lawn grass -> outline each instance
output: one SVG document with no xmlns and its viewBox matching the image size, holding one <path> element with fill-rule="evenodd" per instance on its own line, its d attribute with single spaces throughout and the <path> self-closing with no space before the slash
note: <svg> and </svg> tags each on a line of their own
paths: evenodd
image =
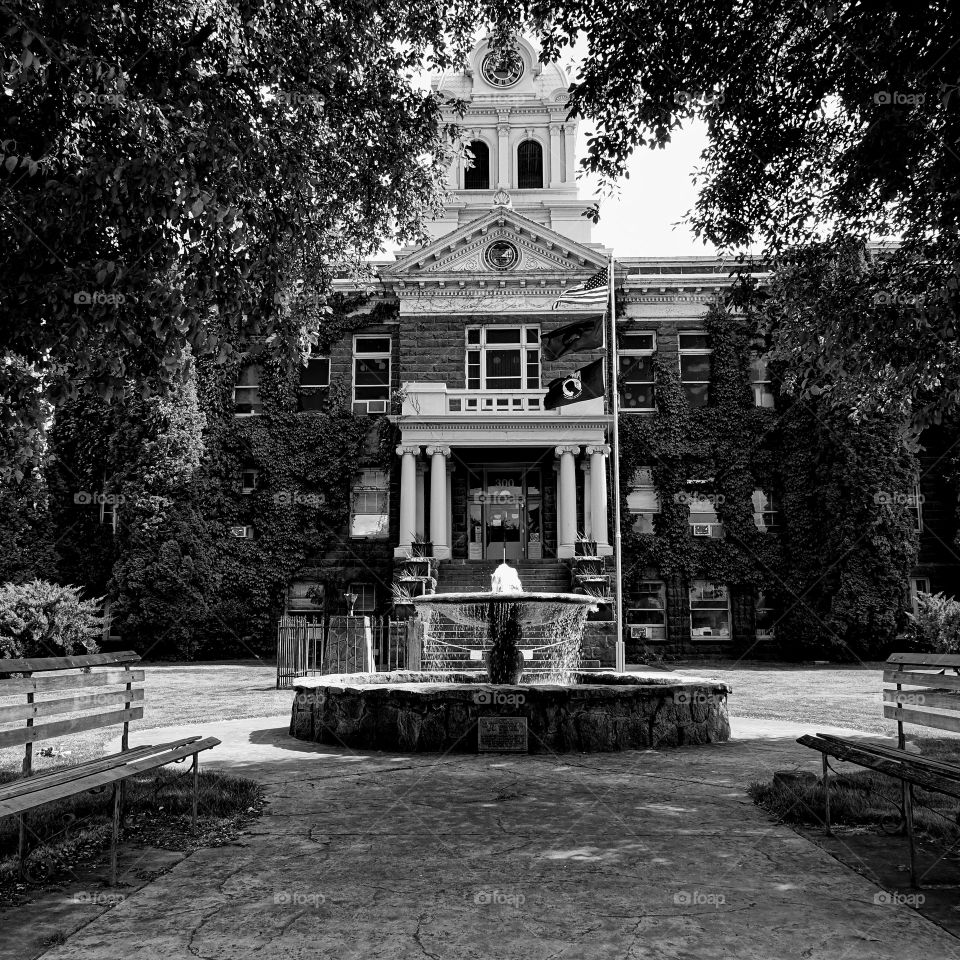
<svg viewBox="0 0 960 960">
<path fill-rule="evenodd" d="M 876 771 L 852 768 L 841 773 L 835 772 L 835 761 L 831 761 L 830 792 L 830 818 L 832 824 L 848 826 L 885 826 L 893 831 L 900 824 L 901 782 Z M 822 778 L 812 777 L 804 780 L 791 779 L 788 784 L 776 779 L 770 782 L 751 784 L 747 791 L 752 799 L 783 822 L 820 827 L 825 821 L 825 797 Z M 936 839 L 956 838 L 958 834 L 956 798 L 914 786 L 914 820 L 916 832 Z M 926 738 L 918 742 L 920 753 L 926 757 L 960 765 L 960 739 Z"/>
<path fill-rule="evenodd" d="M 259 661 L 220 663 L 144 663 L 144 717 L 130 725 L 133 731 L 182 724 L 196 724 L 196 734 L 203 734 L 203 724 L 216 720 L 227 720 L 282 714 L 291 710 L 292 690 L 276 690 L 276 667 L 271 663 Z M 34 753 L 34 769 L 43 770 L 66 762 L 74 764 L 102 755 L 105 744 L 119 736 L 121 727 L 115 726 L 37 743 Z M 0 749 L 0 771 L 18 771 L 23 758 L 23 747 Z M 22 697 L 0 697 L 0 705 L 24 702 Z M 51 757 L 40 756 L 39 751 L 45 747 L 53 748 L 55 755 Z M 52 694 L 45 698 L 55 699 L 58 695 Z M 55 718 L 66 719 L 69 714 Z"/>
<path fill-rule="evenodd" d="M 680 661 L 663 666 L 668 670 L 677 670 L 716 678 L 733 688 L 728 703 L 731 717 L 782 720 L 849 728 L 875 735 L 893 736 L 896 732 L 896 722 L 884 719 L 882 707 L 882 662 L 851 665 L 841 664 L 822 665 L 756 661 Z"/>
<path fill-rule="evenodd" d="M 124 841 L 137 841 L 171 849 L 189 849 L 214 843 L 260 812 L 263 801 L 262 787 L 254 780 L 203 770 L 198 777 L 198 823 L 195 831 L 191 823 L 193 788 L 191 775 L 173 766 L 136 775 L 126 780 L 126 818 Z M 112 791 L 108 789 L 97 792 L 85 792 L 48 803 L 26 813 L 32 851 L 27 862 L 29 879 L 46 882 L 73 871 L 80 860 L 96 860 L 110 841 L 113 808 Z M 20 876 L 16 857 L 19 834 L 18 817 L 0 818 L 0 897 Z M 17 779 L 14 773 L 0 773 L 0 784 Z"/>
</svg>

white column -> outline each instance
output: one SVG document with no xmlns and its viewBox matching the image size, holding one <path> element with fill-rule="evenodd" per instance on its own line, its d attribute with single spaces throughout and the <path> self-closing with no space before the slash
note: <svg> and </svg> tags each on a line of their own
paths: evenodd
<svg viewBox="0 0 960 960">
<path fill-rule="evenodd" d="M 558 557 L 565 558 L 574 556 L 577 531 L 576 502 L 576 470 L 574 458 L 579 452 L 579 446 L 562 445 L 555 448 L 555 454 L 560 460 L 558 502 L 559 500 L 560 529 L 558 533 Z"/>
<path fill-rule="evenodd" d="M 510 126 L 505 121 L 509 115 L 501 112 L 500 116 L 501 122 L 497 125 L 498 139 L 498 157 L 497 184 L 498 188 L 510 189 L 510 157 L 509 140 Z"/>
<path fill-rule="evenodd" d="M 598 544 L 598 555 L 612 554 L 608 534 L 608 505 L 606 475 L 606 464 L 611 448 L 606 444 L 587 446 L 585 452 L 589 455 L 591 464 L 590 479 L 590 491 L 591 513 L 593 518 L 592 537 Z"/>
<path fill-rule="evenodd" d="M 416 465 L 416 508 L 415 506 L 416 517 L 415 530 L 417 535 L 426 540 L 425 517 L 425 472 L 424 465 L 419 462 Z"/>
<path fill-rule="evenodd" d="M 562 162 L 561 143 L 560 139 L 561 135 L 561 125 L 552 122 L 549 128 L 550 142 L 549 172 L 550 176 L 549 184 L 551 188 L 559 188 L 562 184 Z"/>
<path fill-rule="evenodd" d="M 564 125 L 565 181 L 569 185 L 575 182 L 575 156 L 576 152 L 575 137 L 575 128 L 573 124 L 568 123 Z"/>
<path fill-rule="evenodd" d="M 404 556 L 410 551 L 416 532 L 416 458 L 419 453 L 419 447 L 401 445 L 396 448 L 396 452 L 401 458 L 400 524 L 398 546 L 395 550 L 395 556 Z"/>
<path fill-rule="evenodd" d="M 430 490 L 430 538 L 433 544 L 434 556 L 441 559 L 446 559 L 450 556 L 447 535 L 447 458 L 450 452 L 450 447 L 432 446 L 426 449 L 426 453 L 431 459 Z"/>
<path fill-rule="evenodd" d="M 445 544 L 452 557 L 452 528 L 453 524 L 452 509 L 452 476 L 453 468 L 448 458 L 446 473 L 446 504 L 447 508 L 446 519 L 446 540 Z"/>
<path fill-rule="evenodd" d="M 592 538 L 592 499 L 590 495 L 590 488 L 591 465 L 589 461 L 581 463 L 580 468 L 584 476 L 584 488 L 585 494 L 583 500 L 583 527 L 584 535 L 588 538 Z"/>
</svg>

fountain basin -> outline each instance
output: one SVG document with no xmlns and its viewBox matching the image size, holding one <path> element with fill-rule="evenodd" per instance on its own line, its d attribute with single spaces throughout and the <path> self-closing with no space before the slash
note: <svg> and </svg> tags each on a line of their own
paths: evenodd
<svg viewBox="0 0 960 960">
<path fill-rule="evenodd" d="M 529 753 L 596 752 L 668 747 L 726 741 L 730 735 L 727 702 L 728 686 L 701 678 L 578 671 L 573 684 L 491 685 L 480 674 L 399 671 L 394 673 L 340 674 L 297 679 L 289 734 L 298 739 L 355 748 L 411 752 L 478 752 L 477 722 L 480 717 L 526 717 Z"/>
</svg>

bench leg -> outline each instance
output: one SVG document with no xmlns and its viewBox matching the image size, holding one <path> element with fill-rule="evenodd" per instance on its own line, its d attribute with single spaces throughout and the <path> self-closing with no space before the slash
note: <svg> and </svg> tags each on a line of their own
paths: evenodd
<svg viewBox="0 0 960 960">
<path fill-rule="evenodd" d="M 197 823 L 198 797 L 199 775 L 199 754 L 194 755 L 192 774 L 193 772 L 193 787 L 192 810 L 192 825 L 195 830 Z"/>
<path fill-rule="evenodd" d="M 822 753 L 822 778 L 824 794 L 825 826 L 825 832 L 827 836 L 832 836 L 830 821 L 830 804 L 829 773 L 828 758 L 826 753 Z"/>
<path fill-rule="evenodd" d="M 901 781 L 902 787 L 904 810 L 904 816 L 909 848 L 911 888 L 920 889 L 917 877 L 913 813 L 913 785 L 906 781 Z"/>
<path fill-rule="evenodd" d="M 113 797 L 113 815 L 110 868 L 110 886 L 116 886 L 117 882 L 117 852 L 121 810 L 121 795 L 120 784 L 114 784 Z"/>
</svg>

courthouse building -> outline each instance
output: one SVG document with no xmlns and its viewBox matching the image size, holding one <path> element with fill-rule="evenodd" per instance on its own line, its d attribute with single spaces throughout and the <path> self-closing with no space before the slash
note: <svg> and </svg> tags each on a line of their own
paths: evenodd
<svg viewBox="0 0 960 960">
<path fill-rule="evenodd" d="M 602 314 L 602 303 L 555 303 L 605 270 L 613 252 L 594 242 L 576 180 L 576 122 L 567 118 L 567 78 L 558 66 L 538 64 L 535 50 L 522 39 L 513 68 L 500 69 L 484 41 L 474 50 L 467 69 L 438 77 L 434 89 L 468 104 L 461 123 L 472 159 L 459 161 L 449 170 L 449 198 L 443 216 L 431 225 L 432 241 L 378 265 L 379 281 L 364 288 L 369 319 L 308 363 L 302 379 L 301 409 L 321 408 L 332 383 L 341 383 L 355 415 L 371 417 L 371 431 L 387 417 L 395 431 L 390 468 L 375 457 L 357 467 L 350 520 L 342 552 L 313 559 L 290 589 L 287 613 L 308 612 L 330 569 L 346 570 L 357 613 L 391 612 L 393 584 L 402 558 L 425 550 L 437 559 L 437 590 L 484 588 L 495 565 L 505 557 L 518 566 L 526 588 L 575 589 L 578 553 L 595 553 L 612 573 L 611 416 L 607 396 L 546 408 L 547 385 L 603 356 L 594 348 L 549 360 L 541 347 L 546 336 L 580 317 Z M 730 264 L 708 256 L 632 258 L 616 250 L 616 293 L 623 418 L 656 418 L 657 361 L 677 370 L 683 397 L 692 410 L 711 404 L 713 344 L 703 318 L 733 282 Z M 627 553 L 623 588 L 628 659 L 637 644 L 687 652 L 746 651 L 772 634 L 777 613 L 761 587 L 727 583 L 703 576 L 661 578 L 658 570 Z M 661 505 L 652 478 L 654 464 L 635 463 L 623 473 L 624 531 L 655 536 Z M 699 542 L 724 538 L 723 524 L 701 478 L 691 478 L 689 536 Z M 758 485 L 751 501 L 757 532 L 777 537 L 777 493 Z M 747 361 L 754 405 L 774 413 L 776 399 L 760 356 Z M 612 645 L 609 605 L 597 615 Z M 930 587 L 929 579 L 919 575 L 913 587 Z M 256 385 L 240 382 L 237 398 Z M 342 281 L 340 293 L 362 292 Z"/>
</svg>

